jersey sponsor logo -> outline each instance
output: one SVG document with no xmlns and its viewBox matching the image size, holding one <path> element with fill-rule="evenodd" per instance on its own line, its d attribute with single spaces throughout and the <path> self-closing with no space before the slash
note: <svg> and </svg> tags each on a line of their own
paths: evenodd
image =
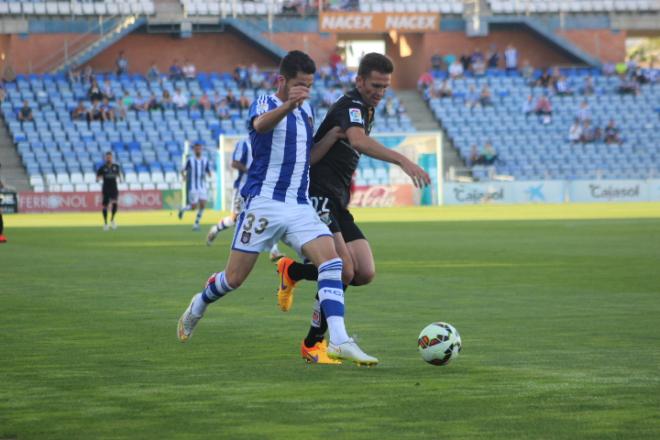
<svg viewBox="0 0 660 440">
<path fill-rule="evenodd" d="M 350 122 L 364 124 L 364 122 L 361 110 L 357 108 L 350 108 L 349 111 L 349 116 Z"/>
</svg>

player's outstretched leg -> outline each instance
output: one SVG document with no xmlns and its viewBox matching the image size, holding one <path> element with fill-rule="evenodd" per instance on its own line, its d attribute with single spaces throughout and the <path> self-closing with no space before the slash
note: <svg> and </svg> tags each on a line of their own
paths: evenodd
<svg viewBox="0 0 660 440">
<path fill-rule="evenodd" d="M 209 231 L 207 235 L 207 245 L 210 246 L 220 232 L 233 226 L 234 226 L 236 217 L 234 214 L 232 214 L 220 220 L 217 224 L 212 226 Z"/>
<path fill-rule="evenodd" d="M 344 320 L 344 294 L 342 282 L 342 261 L 339 257 L 324 262 L 318 266 L 318 294 L 321 308 L 327 319 L 330 340 L 327 350 L 328 356 L 333 359 L 352 361 L 359 365 L 371 366 L 378 364 L 378 359 L 363 352 L 354 340 L 347 335 Z"/>
<path fill-rule="evenodd" d="M 185 212 L 193 209 L 193 207 L 189 204 L 184 206 L 183 206 L 179 209 L 178 214 L 178 216 L 179 220 L 182 220 Z"/>
<path fill-rule="evenodd" d="M 118 208 L 118 204 L 116 201 L 112 203 L 111 214 L 111 227 L 113 230 L 117 228 L 117 226 L 115 222 L 115 218 Z"/>
<path fill-rule="evenodd" d="M 208 305 L 216 301 L 234 289 L 227 283 L 224 272 L 213 274 L 208 280 L 205 289 L 201 292 L 193 296 L 189 305 L 180 318 L 178 323 L 177 334 L 180 341 L 185 342 L 192 337 L 192 334 L 198 322 L 203 316 Z"/>
</svg>

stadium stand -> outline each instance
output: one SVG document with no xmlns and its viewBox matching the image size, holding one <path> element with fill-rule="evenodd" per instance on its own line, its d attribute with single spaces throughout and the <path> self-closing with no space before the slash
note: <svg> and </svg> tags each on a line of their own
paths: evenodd
<svg viewBox="0 0 660 440">
<path fill-rule="evenodd" d="M 9 1 L 0 0 L 0 15 L 49 16 L 94 16 L 139 15 L 153 15 L 155 11 L 154 1 L 150 0 L 118 0 L 98 1 L 94 0 L 78 1 L 59 1 L 37 0 Z"/>
<path fill-rule="evenodd" d="M 178 189 L 180 184 L 178 175 L 185 141 L 202 141 L 210 153 L 217 147 L 219 134 L 246 135 L 245 117 L 247 111 L 231 108 L 227 119 L 220 119 L 216 112 L 191 107 L 146 111 L 127 110 L 125 120 L 103 121 L 72 120 L 71 113 L 82 100 L 89 106 L 88 84 L 68 80 L 64 75 L 20 75 L 15 82 L 5 84 L 7 96 L 2 105 L 2 111 L 35 191 L 97 191 L 94 171 L 105 151 L 112 150 L 126 173 L 126 180 L 122 187 L 130 189 Z M 172 95 L 177 87 L 187 96 L 199 99 L 202 95 L 226 97 L 230 91 L 238 98 L 242 92 L 231 73 L 200 73 L 193 81 L 172 81 L 163 76 L 159 81 L 148 81 L 143 75 L 97 75 L 100 85 L 109 85 L 115 97 L 127 97 L 131 100 L 153 96 L 161 97 L 166 90 Z M 394 94 L 390 92 L 387 99 L 391 101 L 390 115 L 385 115 L 385 102 L 379 109 L 374 132 L 413 131 L 414 127 Z M 313 100 L 318 109 L 316 121 L 320 123 L 328 110 L 322 101 L 328 88 L 319 80 L 315 87 Z M 31 107 L 34 121 L 18 121 L 18 113 L 25 100 Z M 374 171 L 374 175 L 367 174 L 370 183 L 384 181 L 382 171 Z M 244 92 L 252 99 L 261 94 L 268 93 L 266 89 L 251 89 Z M 384 169 L 365 162 L 365 168 Z"/>
<path fill-rule="evenodd" d="M 478 180 L 489 180 L 495 175 L 510 176 L 517 180 L 560 179 L 590 179 L 603 178 L 616 179 L 657 177 L 660 173 L 660 145 L 657 141 L 660 110 L 660 86 L 655 82 L 640 85 L 638 94 L 620 94 L 619 89 L 622 80 L 616 76 L 606 76 L 596 69 L 567 68 L 561 70 L 575 94 L 560 96 L 540 87 L 531 88 L 517 72 L 490 71 L 486 77 L 448 80 L 454 94 L 448 98 L 427 97 L 430 107 L 467 164 L 473 163 L 472 146 L 482 152 L 485 144 L 490 142 L 498 155 L 493 166 L 476 165 L 472 167 L 472 176 Z M 591 125 L 603 130 L 610 120 L 614 120 L 620 129 L 621 143 L 605 143 L 603 139 L 587 142 L 570 142 L 569 129 L 574 121 L 583 100 L 588 101 Z M 534 103 L 542 95 L 548 95 L 552 104 L 552 117 L 550 122 L 534 114 L 526 115 L 522 107 L 531 93 Z M 493 91 L 493 105 L 469 107 L 466 103 L 472 85 L 477 91 L 487 84 Z M 588 75 L 592 76 L 595 89 L 592 95 L 584 96 L 579 92 L 584 80 Z M 443 80 L 437 77 L 435 83 Z"/>
<path fill-rule="evenodd" d="M 656 11 L 660 10 L 660 4 L 654 0 L 569 0 L 557 1 L 535 0 L 518 1 L 516 0 L 489 0 L 489 2 L 492 12 L 500 14 L 542 13 L 552 13 L 563 12 L 574 13 L 597 12 L 635 12 Z"/>
</svg>

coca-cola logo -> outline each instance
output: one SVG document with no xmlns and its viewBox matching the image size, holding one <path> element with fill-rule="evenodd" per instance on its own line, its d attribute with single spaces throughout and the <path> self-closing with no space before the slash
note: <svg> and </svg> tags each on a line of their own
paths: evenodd
<svg viewBox="0 0 660 440">
<path fill-rule="evenodd" d="M 377 186 L 357 187 L 352 194 L 351 207 L 381 207 L 404 206 L 413 204 L 412 195 L 412 189 L 405 185 L 395 186 L 375 185 Z"/>
</svg>

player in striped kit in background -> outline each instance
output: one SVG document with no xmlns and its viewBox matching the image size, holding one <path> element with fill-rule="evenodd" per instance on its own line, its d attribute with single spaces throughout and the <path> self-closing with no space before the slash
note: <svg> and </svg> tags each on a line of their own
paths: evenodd
<svg viewBox="0 0 660 440">
<path fill-rule="evenodd" d="M 179 210 L 178 216 L 181 221 L 185 212 L 191 210 L 195 210 L 199 204 L 199 207 L 193 227 L 194 232 L 200 230 L 200 223 L 205 207 L 208 196 L 207 177 L 211 177 L 211 167 L 210 162 L 207 157 L 203 156 L 203 145 L 198 142 L 193 145 L 193 156 L 188 158 L 182 173 L 183 176 L 186 180 L 188 199 L 188 204 L 183 207 Z"/>
<path fill-rule="evenodd" d="M 252 163 L 252 147 L 249 138 L 245 138 L 238 141 L 235 146 L 232 156 L 232 160 L 231 167 L 238 171 L 238 175 L 233 185 L 232 204 L 232 209 L 231 214 L 221 219 L 216 225 L 211 227 L 207 236 L 207 245 L 210 246 L 220 232 L 235 225 L 236 219 L 242 211 L 244 207 L 244 200 L 240 193 L 247 180 L 248 170 Z M 277 243 L 274 243 L 270 250 L 270 257 L 271 261 L 275 261 L 284 256 L 279 250 Z"/>
</svg>

